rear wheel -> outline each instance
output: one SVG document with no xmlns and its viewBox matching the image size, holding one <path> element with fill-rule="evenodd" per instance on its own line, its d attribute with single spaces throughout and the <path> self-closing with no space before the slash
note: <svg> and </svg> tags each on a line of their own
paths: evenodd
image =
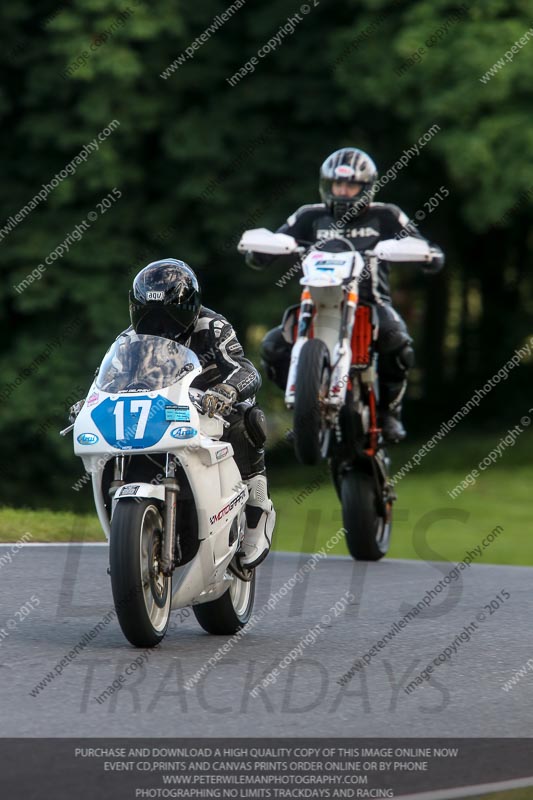
<svg viewBox="0 0 533 800">
<path fill-rule="evenodd" d="M 111 582 L 115 608 L 121 629 L 130 643 L 138 647 L 154 647 L 164 638 L 169 622 L 172 592 L 172 579 L 162 574 L 159 569 L 163 523 L 160 507 L 150 500 L 137 501 L 132 499 L 118 502 L 111 523 L 110 550 L 110 564 Z"/>
<path fill-rule="evenodd" d="M 322 404 L 328 396 L 330 376 L 329 351 L 324 342 L 318 339 L 310 339 L 303 346 L 300 352 L 297 371 L 293 420 L 294 442 L 296 456 L 301 463 L 307 465 L 314 465 L 319 462 L 323 454 L 322 449 L 328 432 L 323 417 Z"/>
<path fill-rule="evenodd" d="M 221 635 L 233 635 L 247 623 L 252 615 L 255 593 L 255 569 L 250 572 L 250 580 L 244 581 L 236 575 L 231 573 L 232 580 L 226 592 L 219 599 L 193 606 L 193 611 L 201 627 L 210 634 Z"/>
<path fill-rule="evenodd" d="M 389 547 L 392 522 L 392 502 L 388 501 L 384 503 L 379 495 L 374 478 L 369 474 L 351 469 L 340 476 L 340 494 L 342 506 L 343 522 L 346 533 L 346 540 L 349 551 L 353 558 L 357 560 L 377 561 L 387 553 Z"/>
</svg>

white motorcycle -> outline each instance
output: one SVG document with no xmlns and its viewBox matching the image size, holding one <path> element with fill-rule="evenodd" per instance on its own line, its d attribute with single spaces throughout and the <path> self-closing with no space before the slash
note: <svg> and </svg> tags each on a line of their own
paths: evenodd
<svg viewBox="0 0 533 800">
<path fill-rule="evenodd" d="M 302 248 L 292 236 L 255 228 L 244 233 L 238 246 L 240 253 L 255 252 L 276 256 L 298 254 L 302 257 L 301 303 L 288 309 L 282 321 L 284 333 L 293 344 L 285 395 L 285 406 L 293 411 L 293 433 L 296 456 L 301 463 L 313 466 L 323 457 L 330 460 L 334 485 L 341 502 L 348 549 L 355 559 L 378 560 L 386 554 L 390 541 L 393 503 L 396 498 L 389 477 L 390 461 L 383 443 L 377 416 L 379 396 L 376 343 L 378 335 L 378 319 L 373 305 L 359 301 L 358 286 L 364 277 L 376 280 L 378 260 L 429 263 L 433 256 L 430 245 L 414 237 L 386 240 L 378 244 L 374 250 L 361 253 L 339 234 L 338 239 L 308 248 Z"/>
<path fill-rule="evenodd" d="M 252 614 L 255 588 L 255 572 L 240 567 L 238 556 L 244 534 L 245 521 L 244 508 L 249 495 L 233 457 L 232 445 L 219 441 L 227 422 L 220 416 L 209 417 L 201 413 L 201 392 L 190 385 L 202 369 L 195 352 L 174 342 L 155 336 L 129 334 L 120 336 L 107 353 L 73 426 L 60 432 L 64 435 L 74 428 L 74 450 L 92 477 L 93 494 L 99 520 L 110 545 L 110 574 L 116 614 L 125 637 L 136 647 L 155 647 L 165 636 L 172 610 L 191 606 L 200 625 L 209 633 L 231 635 L 244 626 Z"/>
</svg>

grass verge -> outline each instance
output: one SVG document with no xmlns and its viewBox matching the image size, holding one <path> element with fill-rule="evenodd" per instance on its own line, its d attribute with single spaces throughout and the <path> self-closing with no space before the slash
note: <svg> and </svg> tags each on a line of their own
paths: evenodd
<svg viewBox="0 0 533 800">
<path fill-rule="evenodd" d="M 448 494 L 498 443 L 499 436 L 470 439 L 451 437 L 429 453 L 420 465 L 396 485 L 398 499 L 395 505 L 393 533 L 389 557 L 458 561 L 499 525 L 504 529 L 484 551 L 478 562 L 533 566 L 533 537 L 531 533 L 533 470 L 530 457 L 533 435 L 528 432 L 519 438 L 516 446 L 503 451 L 498 461 L 454 500 Z M 313 552 L 320 548 L 342 524 L 340 508 L 325 463 L 313 468 L 298 467 L 288 448 L 286 463 L 270 469 L 271 489 L 278 516 L 274 546 L 281 550 Z M 0 542 L 15 541 L 28 532 L 35 542 L 87 541 L 106 541 L 95 514 L 0 508 Z M 417 445 L 405 445 L 394 454 L 393 473 L 400 468 L 417 449 Z M 347 551 L 344 543 L 340 543 L 330 552 L 345 555 Z"/>
</svg>

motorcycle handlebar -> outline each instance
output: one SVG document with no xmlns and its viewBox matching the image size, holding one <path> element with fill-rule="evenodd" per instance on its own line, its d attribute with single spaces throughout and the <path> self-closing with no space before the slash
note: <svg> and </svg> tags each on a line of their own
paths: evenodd
<svg viewBox="0 0 533 800">
<path fill-rule="evenodd" d="M 73 423 L 66 428 L 60 431 L 59 434 L 61 436 L 65 436 L 70 432 L 72 431 L 74 427 L 74 423 Z"/>
<path fill-rule="evenodd" d="M 203 410 L 199 401 L 195 398 L 191 396 L 191 401 L 195 407 L 201 414 L 206 414 Z M 62 429 L 59 433 L 60 436 L 67 436 L 74 428 L 74 422 L 64 429 Z M 216 414 L 212 417 L 220 420 L 225 428 L 229 427 L 230 423 L 225 420 L 220 414 Z"/>
</svg>

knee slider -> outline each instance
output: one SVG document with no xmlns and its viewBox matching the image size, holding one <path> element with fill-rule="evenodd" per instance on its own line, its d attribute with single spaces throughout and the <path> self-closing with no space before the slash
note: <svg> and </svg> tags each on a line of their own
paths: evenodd
<svg viewBox="0 0 533 800">
<path fill-rule="evenodd" d="M 381 380 L 385 382 L 392 382 L 403 381 L 408 371 L 414 364 L 414 351 L 410 342 L 404 342 L 402 346 L 394 351 L 379 356 L 379 370 Z"/>
<path fill-rule="evenodd" d="M 267 428 L 266 419 L 263 411 L 258 406 L 254 406 L 245 412 L 244 420 L 244 424 L 246 435 L 254 446 L 258 448 L 262 448 L 266 442 L 267 434 Z"/>
<path fill-rule="evenodd" d="M 397 354 L 396 359 L 399 367 L 405 371 L 407 371 L 413 367 L 415 363 L 415 355 L 414 350 L 410 342 L 406 342 Z"/>
<path fill-rule="evenodd" d="M 290 362 L 290 357 L 292 346 L 284 337 L 282 327 L 278 326 L 267 333 L 262 342 L 260 348 L 261 364 L 269 379 L 273 381 L 278 387 L 284 390 L 286 386 Z"/>
<path fill-rule="evenodd" d="M 284 358 L 288 353 L 290 357 L 291 346 L 286 340 L 283 335 L 283 331 L 281 326 L 277 326 L 266 334 L 261 343 L 260 350 L 260 354 L 263 360 L 269 364 L 275 364 Z"/>
</svg>

